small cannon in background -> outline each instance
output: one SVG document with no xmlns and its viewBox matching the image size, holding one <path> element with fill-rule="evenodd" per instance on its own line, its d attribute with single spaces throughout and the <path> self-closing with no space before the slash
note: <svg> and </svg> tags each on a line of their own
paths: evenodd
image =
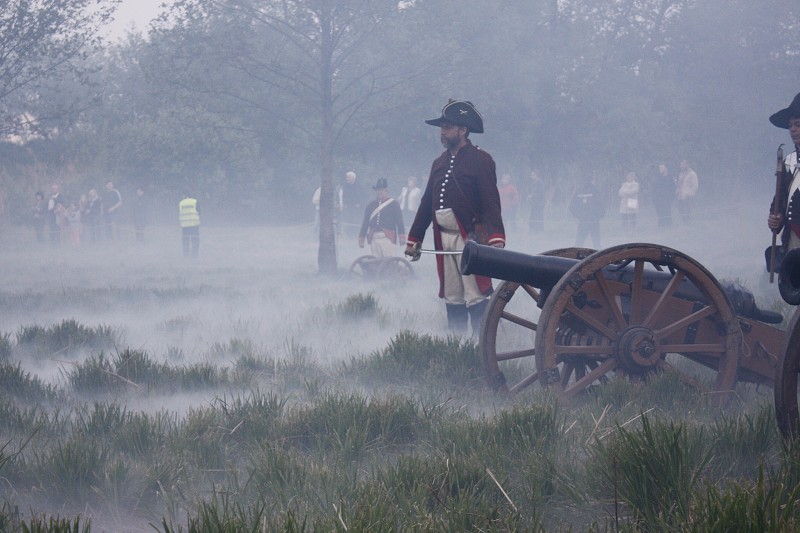
<svg viewBox="0 0 800 533">
<path fill-rule="evenodd" d="M 732 283 L 723 284 L 695 260 L 676 250 L 661 245 L 641 243 L 621 245 L 600 251 L 572 248 L 557 250 L 534 256 L 468 243 L 463 252 L 461 266 L 464 274 L 480 274 L 502 280 L 491 297 L 480 333 L 480 347 L 486 379 L 495 390 L 518 392 L 537 382 L 568 399 L 597 382 L 605 382 L 612 373 L 643 381 L 653 372 L 672 370 L 687 384 L 717 395 L 723 403 L 738 380 L 772 386 L 782 354 L 785 333 L 774 325 L 783 322 L 783 315 L 757 308 L 752 293 Z"/>
<path fill-rule="evenodd" d="M 800 410 L 798 406 L 798 379 L 800 379 L 800 307 L 797 307 L 790 320 L 784 345 L 782 361 L 777 368 L 774 389 L 776 416 L 778 425 L 782 433 L 788 437 L 796 437 L 800 428 Z M 788 252 L 780 265 L 778 286 L 782 297 L 788 304 L 796 306 L 800 305 L 800 248 Z"/>
</svg>

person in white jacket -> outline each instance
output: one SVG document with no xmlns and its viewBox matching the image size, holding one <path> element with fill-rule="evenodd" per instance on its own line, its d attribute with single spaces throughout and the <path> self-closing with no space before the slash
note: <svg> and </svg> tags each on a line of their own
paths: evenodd
<svg viewBox="0 0 800 533">
<path fill-rule="evenodd" d="M 694 199 L 699 187 L 699 182 L 697 174 L 690 166 L 688 160 L 683 160 L 680 165 L 681 170 L 677 178 L 676 195 L 678 209 L 681 214 L 684 225 L 691 222 Z"/>
<path fill-rule="evenodd" d="M 400 194 L 397 199 L 403 215 L 404 222 L 408 227 L 412 223 L 417 210 L 420 204 L 422 193 L 421 189 L 417 185 L 417 181 L 416 177 L 412 176 L 407 179 L 407 185 L 403 187 Z"/>
<path fill-rule="evenodd" d="M 640 189 L 635 172 L 628 172 L 625 180 L 619 188 L 618 195 L 620 198 L 620 204 L 619 211 L 622 217 L 622 222 L 623 228 L 629 231 L 635 227 L 636 223 L 636 215 L 639 209 L 639 202 L 638 198 Z"/>
</svg>

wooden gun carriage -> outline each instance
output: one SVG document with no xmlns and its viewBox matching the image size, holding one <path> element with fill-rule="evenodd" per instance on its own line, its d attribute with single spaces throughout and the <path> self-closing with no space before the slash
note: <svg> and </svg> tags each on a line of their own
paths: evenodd
<svg viewBox="0 0 800 533">
<path fill-rule="evenodd" d="M 723 403 L 738 381 L 773 386 L 785 352 L 786 333 L 777 327 L 783 320 L 782 314 L 758 309 L 750 292 L 734 283 L 721 283 L 697 261 L 676 250 L 656 244 L 628 244 L 597 251 L 575 248 L 556 250 L 539 255 L 528 255 L 469 242 L 463 251 L 461 267 L 464 274 L 479 274 L 502 280 L 491 297 L 480 331 L 480 347 L 486 379 L 495 390 L 518 392 L 537 382 L 568 398 L 615 374 L 642 381 L 654 372 L 670 370 L 691 386 L 714 394 Z M 797 419 L 796 378 L 794 386 L 794 415 Z M 800 341 L 797 358 L 800 365 Z"/>
</svg>

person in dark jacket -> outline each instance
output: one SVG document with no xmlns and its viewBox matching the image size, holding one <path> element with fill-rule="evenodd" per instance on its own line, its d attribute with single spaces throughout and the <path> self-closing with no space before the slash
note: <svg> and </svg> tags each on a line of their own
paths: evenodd
<svg viewBox="0 0 800 533">
<path fill-rule="evenodd" d="M 435 248 L 442 251 L 461 251 L 467 239 L 501 248 L 505 246 L 505 233 L 498 190 L 495 163 L 490 155 L 472 144 L 469 133 L 483 133 L 483 119 L 471 102 L 451 100 L 443 109 L 440 117 L 425 121 L 429 125 L 440 127 L 440 139 L 446 150 L 433 162 L 428 181 L 413 223 L 409 231 L 405 253 L 414 260 L 419 258 L 421 246 L 427 228 L 432 225 Z M 491 278 L 461 274 L 459 266 L 460 255 L 437 255 L 437 267 L 440 283 L 439 297 L 445 299 L 449 329 L 464 333 L 471 321 L 473 336 L 477 333 L 492 290 Z"/>
<path fill-rule="evenodd" d="M 586 240 L 587 236 L 591 238 L 594 249 L 599 250 L 601 245 L 600 232 L 600 222 L 605 212 L 605 206 L 604 201 L 600 193 L 595 184 L 594 179 L 584 178 L 582 185 L 576 192 L 570 202 L 569 209 L 572 215 L 575 216 L 578 222 L 575 245 L 577 247 L 582 247 Z"/>
<path fill-rule="evenodd" d="M 380 178 L 374 187 L 376 198 L 366 206 L 360 230 L 358 236 L 358 244 L 362 249 L 365 245 L 365 239 L 371 246 L 372 255 L 379 258 L 395 256 L 395 247 L 398 241 L 405 242 L 405 232 L 402 212 L 398 202 L 389 195 L 388 184 L 386 178 Z"/>
<path fill-rule="evenodd" d="M 799 162 L 800 142 L 800 92 L 794 98 L 789 106 L 773 114 L 769 119 L 774 126 L 788 130 L 794 147 L 785 157 L 783 163 L 783 169 L 780 179 L 780 196 L 773 199 L 768 220 L 768 227 L 775 233 L 781 232 L 782 253 L 800 247 L 800 166 Z M 766 255 L 769 259 L 769 248 Z"/>
</svg>

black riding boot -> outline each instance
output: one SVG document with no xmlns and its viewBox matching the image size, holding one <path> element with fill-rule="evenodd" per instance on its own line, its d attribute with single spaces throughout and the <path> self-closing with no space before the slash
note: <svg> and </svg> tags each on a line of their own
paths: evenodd
<svg viewBox="0 0 800 533">
<path fill-rule="evenodd" d="M 446 304 L 448 324 L 448 328 L 455 333 L 460 334 L 465 334 L 467 330 L 468 320 L 467 308 L 465 304 Z"/>
<path fill-rule="evenodd" d="M 470 318 L 472 329 L 472 337 L 476 339 L 479 335 L 483 319 L 489 300 L 485 299 L 478 303 L 467 307 L 467 310 Z"/>
</svg>

